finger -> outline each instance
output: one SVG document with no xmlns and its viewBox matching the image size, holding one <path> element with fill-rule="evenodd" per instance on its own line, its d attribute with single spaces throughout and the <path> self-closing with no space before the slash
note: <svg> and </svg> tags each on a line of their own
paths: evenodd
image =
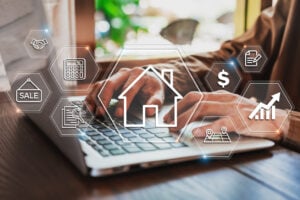
<svg viewBox="0 0 300 200">
<path fill-rule="evenodd" d="M 96 115 L 105 115 L 105 109 L 108 107 L 114 93 L 125 83 L 128 78 L 129 74 L 128 70 L 122 70 L 117 73 L 110 78 L 105 81 L 98 95 L 98 98 L 102 105 L 97 108 Z"/>
<path fill-rule="evenodd" d="M 199 101 L 197 105 L 197 109 L 195 109 L 194 113 L 189 113 L 194 117 L 199 119 L 200 118 L 206 116 L 224 116 L 229 115 L 237 111 L 236 110 L 235 106 L 237 105 L 234 103 L 225 103 L 219 102 L 203 101 Z M 185 111 L 181 113 L 178 112 L 177 115 L 182 115 L 180 114 L 184 113 L 188 111 Z M 173 115 L 168 117 L 172 119 L 173 122 L 174 115 Z M 166 122 L 169 123 L 171 122 Z"/>
<path fill-rule="evenodd" d="M 241 112 L 242 116 L 241 116 L 244 121 L 245 125 L 246 124 L 243 129 L 239 129 L 239 133 L 242 135 L 254 137 L 266 138 L 269 139 L 274 140 L 276 141 L 281 139 L 282 137 L 283 132 L 282 131 L 276 123 L 276 121 L 264 121 L 256 122 L 258 121 L 249 120 L 248 116 L 251 111 L 251 110 L 246 109 Z M 255 131 L 255 130 L 259 130 L 260 131 Z"/>
<path fill-rule="evenodd" d="M 118 103 L 116 108 L 115 115 L 117 117 L 122 117 L 124 113 L 124 105 L 125 107 L 125 109 L 128 110 L 132 102 L 136 95 L 144 85 L 145 83 L 144 79 L 142 77 L 140 80 L 135 83 L 134 87 L 131 88 L 126 94 L 126 104 L 125 106 L 124 104 L 124 100 L 122 99 L 120 99 Z M 137 80 L 138 76 L 143 72 L 141 71 L 139 71 L 130 76 L 127 81 L 124 85 L 122 91 L 123 91 L 133 83 L 133 81 Z"/>
<path fill-rule="evenodd" d="M 229 117 L 225 117 L 220 119 L 219 119 L 210 124 L 200 127 L 193 129 L 192 133 L 194 136 L 195 137 L 205 137 L 206 135 L 206 130 L 210 129 L 214 130 L 219 129 L 222 127 L 226 127 L 227 128 L 227 132 L 236 132 L 238 131 L 234 129 L 236 129 L 232 122 L 232 121 Z"/>
<path fill-rule="evenodd" d="M 159 94 L 152 96 L 147 100 L 146 105 L 156 105 L 158 106 L 158 110 L 160 110 L 162 106 L 164 100 L 163 99 L 163 95 Z M 154 115 L 155 113 L 155 109 L 154 109 L 148 108 L 150 109 L 146 109 L 146 115 L 149 117 Z"/>
<path fill-rule="evenodd" d="M 186 95 L 185 95 L 183 99 L 178 102 L 177 103 L 177 115 L 185 111 L 193 105 L 201 100 L 202 96 L 202 94 L 198 92 L 191 92 Z M 164 121 L 167 123 L 169 123 L 174 120 L 174 115 L 175 107 L 173 106 L 169 112 L 164 116 Z"/>
<path fill-rule="evenodd" d="M 177 124 L 174 118 L 174 121 L 170 123 L 172 124 L 176 124 L 176 127 L 171 127 L 170 130 L 172 132 L 177 132 L 189 123 L 190 123 L 196 120 L 197 118 L 196 114 L 194 113 L 195 111 L 196 106 L 194 106 L 192 107 L 185 112 L 181 114 L 177 117 Z"/>
<path fill-rule="evenodd" d="M 236 101 L 238 97 L 237 95 L 232 93 L 220 91 L 216 91 L 218 92 L 204 92 L 203 95 L 203 100 L 206 101 L 214 101 L 225 102 Z"/>
<path fill-rule="evenodd" d="M 93 84 L 93 86 L 89 94 L 86 96 L 85 100 L 85 104 L 84 104 L 87 108 L 89 111 L 94 113 L 96 107 L 98 106 L 96 106 L 97 94 L 99 93 L 102 83 L 100 82 L 96 82 L 98 83 Z"/>
</svg>

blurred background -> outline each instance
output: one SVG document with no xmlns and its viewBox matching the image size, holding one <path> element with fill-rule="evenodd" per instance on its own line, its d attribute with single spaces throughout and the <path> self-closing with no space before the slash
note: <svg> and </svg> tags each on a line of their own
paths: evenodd
<svg viewBox="0 0 300 200">
<path fill-rule="evenodd" d="M 188 45 L 189 51 L 204 51 L 216 49 L 222 41 L 232 38 L 234 35 L 234 28 L 233 17 L 236 6 L 236 0 L 213 0 L 209 1 L 205 0 L 163 0 L 95 0 L 95 22 L 96 56 L 100 57 L 104 55 L 116 52 L 120 46 L 128 44 L 164 44 L 173 43 L 183 45 Z"/>
<path fill-rule="evenodd" d="M 71 0 L 43 0 L 51 27 L 49 27 L 53 36 L 54 44 L 59 48 L 65 46 L 85 46 L 93 52 L 97 60 L 110 60 L 116 53 L 119 49 L 129 44 L 170 44 L 179 45 L 188 54 L 215 50 L 218 49 L 221 43 L 245 32 L 253 23 L 262 10 L 276 3 L 276 0 L 181 0 Z"/>
</svg>

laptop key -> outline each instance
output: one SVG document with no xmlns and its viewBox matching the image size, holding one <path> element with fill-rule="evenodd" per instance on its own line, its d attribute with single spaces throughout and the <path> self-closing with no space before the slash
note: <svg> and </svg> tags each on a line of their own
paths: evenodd
<svg viewBox="0 0 300 200">
<path fill-rule="evenodd" d="M 99 130 L 101 132 L 110 132 L 114 131 L 110 129 L 103 126 L 99 128 L 96 129 Z"/>
<path fill-rule="evenodd" d="M 112 144 L 113 144 L 111 141 L 107 140 L 98 140 L 97 143 L 101 145 Z"/>
<path fill-rule="evenodd" d="M 150 128 L 152 129 L 147 129 L 148 132 L 155 134 L 164 133 L 168 133 L 168 129 L 164 128 Z"/>
<path fill-rule="evenodd" d="M 164 137 L 163 140 L 167 142 L 176 142 L 176 138 L 175 138 L 171 136 L 167 137 Z"/>
<path fill-rule="evenodd" d="M 116 135 L 108 137 L 113 141 L 118 141 L 123 139 L 118 135 Z"/>
<path fill-rule="evenodd" d="M 170 134 L 168 133 L 159 133 L 155 134 L 156 137 L 161 138 L 165 138 L 170 137 Z"/>
<path fill-rule="evenodd" d="M 102 135 L 98 134 L 98 135 L 91 136 L 92 139 L 97 141 L 100 140 L 106 140 L 106 138 Z"/>
<path fill-rule="evenodd" d="M 146 151 L 150 151 L 157 150 L 157 148 L 151 144 L 149 143 L 137 143 L 135 144 L 143 150 Z"/>
<path fill-rule="evenodd" d="M 77 128 L 81 128 L 79 129 L 83 128 L 86 128 L 90 125 L 86 123 L 82 123 L 78 125 Z"/>
<path fill-rule="evenodd" d="M 129 153 L 136 153 L 141 152 L 141 148 L 140 150 L 139 148 L 135 146 L 129 146 L 131 145 L 122 147 L 123 149 Z"/>
<path fill-rule="evenodd" d="M 102 146 L 107 150 L 109 150 L 118 149 L 119 147 L 114 144 L 106 144 Z"/>
<path fill-rule="evenodd" d="M 97 151 L 101 154 L 99 155 L 103 155 L 101 156 L 104 157 L 110 156 L 110 154 L 108 152 L 104 151 L 99 151 L 101 152 Z"/>
<path fill-rule="evenodd" d="M 127 127 L 127 129 L 131 130 L 135 130 L 133 131 L 138 130 L 144 130 L 142 128 L 136 127 Z"/>
<path fill-rule="evenodd" d="M 118 128 L 119 133 L 122 133 L 120 134 L 130 132 L 128 129 L 124 128 Z"/>
<path fill-rule="evenodd" d="M 96 131 L 94 129 L 90 127 L 85 127 L 87 128 L 81 128 L 81 131 L 86 132 L 91 132 Z"/>
<path fill-rule="evenodd" d="M 104 128 L 104 127 L 96 123 L 95 124 L 91 124 L 93 128 L 94 127 L 95 129 L 99 129 Z"/>
<path fill-rule="evenodd" d="M 159 138 L 150 138 L 146 140 L 152 143 L 165 143 L 165 141 L 163 139 Z"/>
<path fill-rule="evenodd" d="M 113 155 L 121 155 L 127 153 L 122 149 L 112 149 L 114 150 L 110 150 L 110 153 Z"/>
<path fill-rule="evenodd" d="M 116 133 L 115 133 L 111 131 L 112 132 L 105 132 L 102 134 L 108 137 L 116 135 Z"/>
<path fill-rule="evenodd" d="M 176 148 L 186 147 L 188 146 L 184 144 L 179 142 L 174 142 L 176 143 L 170 143 L 172 146 Z"/>
<path fill-rule="evenodd" d="M 128 140 L 135 143 L 138 142 L 146 142 L 146 140 L 142 138 L 136 137 L 130 137 L 132 138 L 128 138 Z"/>
<path fill-rule="evenodd" d="M 96 145 L 97 146 L 93 146 L 94 149 L 99 152 L 103 151 L 103 150 L 100 146 Z"/>
<path fill-rule="evenodd" d="M 92 131 L 94 132 L 86 132 L 86 135 L 90 136 L 90 137 L 99 135 L 100 134 L 96 131 Z"/>
<path fill-rule="evenodd" d="M 79 139 L 83 141 L 85 141 L 89 139 L 86 135 L 79 135 L 78 138 Z"/>
<path fill-rule="evenodd" d="M 141 130 L 134 130 L 134 133 L 139 134 L 149 134 L 149 132 L 144 129 L 139 129 Z"/>
<path fill-rule="evenodd" d="M 140 137 L 145 139 L 154 138 L 154 136 L 153 135 L 148 133 L 143 133 L 145 134 L 139 134 Z"/>
<path fill-rule="evenodd" d="M 173 147 L 169 144 L 167 143 L 154 143 L 155 146 L 160 149 L 169 149 Z"/>
<path fill-rule="evenodd" d="M 89 139 L 85 141 L 87 142 L 86 143 L 90 145 L 94 144 L 95 143 L 91 140 Z"/>
<path fill-rule="evenodd" d="M 123 137 L 128 138 L 136 137 L 136 135 L 130 132 L 125 132 L 127 133 L 122 133 Z"/>
<path fill-rule="evenodd" d="M 135 143 L 129 142 L 125 142 L 122 140 L 120 141 L 119 141 L 114 142 L 120 146 L 127 146 L 132 145 Z"/>
</svg>

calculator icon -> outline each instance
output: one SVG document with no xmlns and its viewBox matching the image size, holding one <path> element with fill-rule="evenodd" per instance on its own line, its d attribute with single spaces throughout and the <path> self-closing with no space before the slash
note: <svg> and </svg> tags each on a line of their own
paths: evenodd
<svg viewBox="0 0 300 200">
<path fill-rule="evenodd" d="M 63 74 L 64 80 L 68 81 L 72 81 L 85 80 L 86 78 L 86 60 L 83 58 L 73 58 L 71 59 L 65 59 L 63 62 Z"/>
</svg>

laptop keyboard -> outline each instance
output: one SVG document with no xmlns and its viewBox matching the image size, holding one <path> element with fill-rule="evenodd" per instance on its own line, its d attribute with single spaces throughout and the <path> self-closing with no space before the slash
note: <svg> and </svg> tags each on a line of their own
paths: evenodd
<svg viewBox="0 0 300 200">
<path fill-rule="evenodd" d="M 145 128 L 133 127 L 124 127 L 123 122 L 119 119 L 113 119 L 115 123 L 114 125 L 110 120 L 106 119 L 102 120 L 95 118 L 91 120 L 90 119 L 89 123 L 78 127 L 78 130 L 82 133 L 77 137 L 89 145 L 100 154 L 104 157 L 121 155 L 125 154 L 138 153 L 152 151 L 167 150 L 175 148 L 179 148 L 188 147 L 185 144 L 176 142 L 176 138 L 175 138 L 169 133 L 164 129 L 160 128 L 156 128 L 151 124 L 146 124 Z M 83 101 L 72 101 L 71 103 L 81 108 L 82 110 L 81 115 L 83 119 L 91 117 L 83 108 Z M 140 119 L 131 119 L 131 123 L 140 122 Z M 116 131 L 115 126 L 117 126 L 118 132 Z"/>
</svg>

